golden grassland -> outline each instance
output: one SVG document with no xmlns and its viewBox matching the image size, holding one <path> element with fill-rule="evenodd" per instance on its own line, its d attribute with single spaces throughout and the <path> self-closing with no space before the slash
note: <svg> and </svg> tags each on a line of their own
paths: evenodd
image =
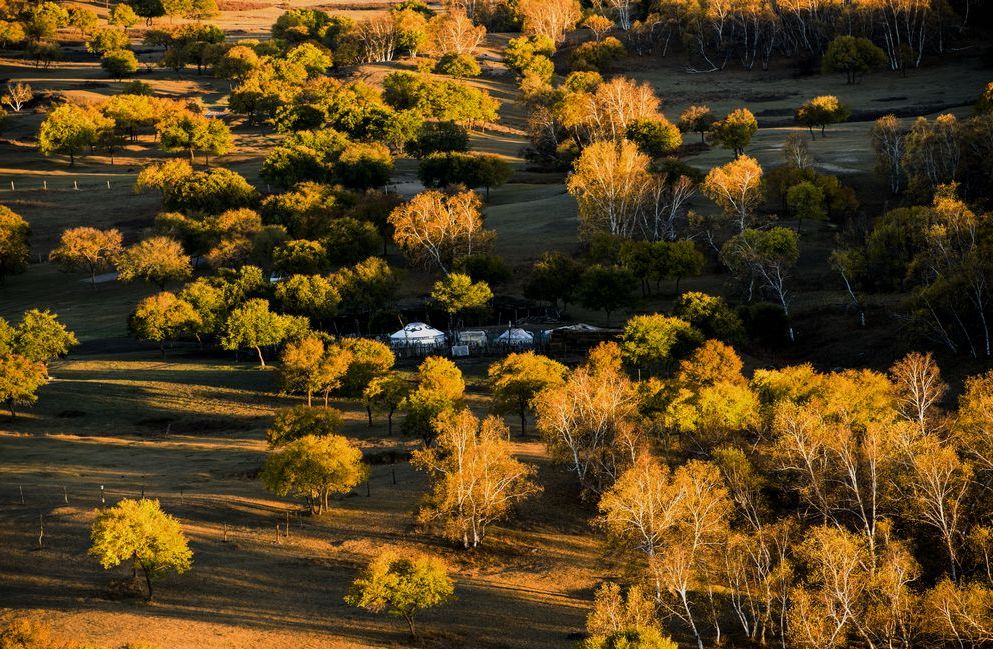
<svg viewBox="0 0 993 649">
<path fill-rule="evenodd" d="M 412 514 L 427 482 L 406 463 L 374 465 L 370 481 L 334 504 L 332 513 L 319 519 L 299 515 L 299 503 L 272 497 L 253 479 L 266 449 L 261 435 L 275 409 L 292 401 L 274 394 L 272 371 L 225 359 L 149 358 L 150 352 L 99 357 L 81 356 L 57 364 L 36 408 L 0 432 L 4 471 L 0 480 L 0 544 L 1 606 L 19 610 L 38 609 L 60 630 L 94 642 L 142 640 L 174 648 L 209 646 L 371 646 L 404 640 L 405 633 L 394 621 L 349 610 L 341 600 L 358 565 L 387 544 L 427 547 L 445 556 L 456 570 L 458 602 L 425 616 L 424 628 L 459 646 L 553 646 L 582 625 L 585 606 L 602 565 L 597 544 L 586 531 L 587 512 L 575 505 L 576 494 L 567 475 L 547 462 L 542 446 L 534 439 L 516 440 L 515 451 L 539 465 L 546 493 L 521 508 L 520 517 L 506 528 L 495 528 L 485 548 L 468 555 L 415 528 Z M 103 485 L 107 502 L 142 494 L 161 499 L 164 508 L 180 518 L 195 553 L 195 568 L 184 577 L 166 577 L 151 604 L 113 601 L 104 596 L 109 577 L 125 575 L 123 568 L 108 575 L 85 556 L 89 528 Z M 377 415 L 371 428 L 359 403 L 335 402 L 347 414 L 345 433 L 368 451 L 407 450 L 415 442 L 386 435 L 385 420 Z M 277 543 L 275 528 L 290 513 L 290 535 Z M 38 515 L 45 516 L 44 549 L 37 550 Z M 486 404 L 476 396 L 471 404 L 482 413 Z"/>
</svg>

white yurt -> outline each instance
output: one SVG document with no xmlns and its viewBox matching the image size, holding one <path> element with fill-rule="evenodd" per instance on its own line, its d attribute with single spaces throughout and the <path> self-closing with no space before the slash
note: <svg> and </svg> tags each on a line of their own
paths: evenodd
<svg viewBox="0 0 993 649">
<path fill-rule="evenodd" d="M 422 322 L 413 322 L 406 325 L 401 329 L 391 334 L 390 339 L 391 345 L 399 347 L 408 346 L 430 346 L 444 344 L 447 338 L 444 333 Z"/>
<path fill-rule="evenodd" d="M 497 342 L 501 344 L 516 346 L 524 346 L 533 345 L 534 340 L 532 334 L 524 329 L 516 328 L 509 328 L 497 337 Z"/>
</svg>

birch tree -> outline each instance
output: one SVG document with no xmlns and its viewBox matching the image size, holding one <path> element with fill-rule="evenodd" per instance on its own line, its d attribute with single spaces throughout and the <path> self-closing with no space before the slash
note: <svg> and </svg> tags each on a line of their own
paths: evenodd
<svg viewBox="0 0 993 649">
<path fill-rule="evenodd" d="M 445 537 L 461 542 L 465 549 L 477 547 L 485 536 L 488 526 L 509 516 L 513 505 L 542 490 L 532 479 L 538 469 L 514 459 L 506 425 L 497 417 L 489 417 L 481 422 L 466 408 L 458 412 L 451 410 L 440 413 L 433 422 L 436 432 L 435 445 L 413 452 L 412 465 L 428 474 L 430 485 L 417 519 L 425 523 L 440 521 Z"/>
</svg>

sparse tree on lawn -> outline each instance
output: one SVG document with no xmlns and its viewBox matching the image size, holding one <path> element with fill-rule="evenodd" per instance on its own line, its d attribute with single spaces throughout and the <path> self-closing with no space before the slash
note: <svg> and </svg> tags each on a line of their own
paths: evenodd
<svg viewBox="0 0 993 649">
<path fill-rule="evenodd" d="M 129 45 L 129 40 L 124 31 L 118 29 L 106 28 L 100 30 L 87 40 L 86 45 L 87 51 L 102 55 L 112 51 L 126 50 Z"/>
<path fill-rule="evenodd" d="M 705 142 L 705 136 L 717 120 L 710 108 L 702 105 L 695 105 L 687 108 L 680 116 L 678 124 L 681 131 L 686 132 L 697 132 L 700 136 L 701 145 Z"/>
<path fill-rule="evenodd" d="M 7 46 L 22 43 L 27 39 L 27 35 L 24 24 L 18 21 L 12 21 L 4 20 L 0 22 L 0 47 L 6 48 Z"/>
<path fill-rule="evenodd" d="M 605 233 L 625 237 L 633 236 L 640 224 L 642 212 L 649 208 L 654 195 L 653 189 L 658 181 L 649 171 L 650 158 L 639 150 L 633 142 L 626 140 L 616 143 L 610 140 L 602 140 L 585 147 L 568 179 L 568 191 L 578 200 L 581 235 L 588 238 L 597 233 Z"/>
<path fill-rule="evenodd" d="M 60 237 L 60 245 L 50 253 L 49 260 L 67 271 L 83 269 L 89 273 L 92 287 L 96 285 L 95 277 L 97 273 L 109 270 L 123 250 L 121 232 L 116 229 L 102 230 L 84 226 L 65 230 Z"/>
<path fill-rule="evenodd" d="M 30 254 L 30 247 L 29 243 L 30 227 L 27 221 L 8 207 L 0 205 L 0 286 L 4 283 L 8 275 L 23 273 L 27 270 Z"/>
<path fill-rule="evenodd" d="M 807 127 L 813 139 L 813 127 L 820 127 L 822 138 L 826 136 L 825 130 L 829 124 L 845 122 L 850 116 L 852 112 L 847 105 L 839 101 L 837 97 L 832 95 L 825 95 L 816 97 L 806 102 L 796 110 L 794 118 L 797 123 Z"/>
<path fill-rule="evenodd" d="M 637 286 L 637 280 L 629 270 L 619 266 L 606 266 L 598 265 L 589 266 L 582 274 L 577 289 L 577 297 L 581 305 L 589 309 L 605 311 L 608 324 L 613 312 L 620 308 L 628 308 L 634 305 L 638 299 L 635 293 Z"/>
<path fill-rule="evenodd" d="M 800 135 L 791 133 L 786 138 L 784 142 L 783 149 L 784 158 L 788 167 L 800 170 L 805 170 L 810 168 L 812 164 L 812 158 L 810 154 L 809 147 L 805 139 Z"/>
<path fill-rule="evenodd" d="M 174 340 L 183 334 L 194 334 L 200 322 L 199 316 L 192 306 L 172 293 L 163 291 L 140 301 L 129 319 L 129 328 L 138 339 L 158 342 L 162 358 L 166 356 L 165 341 Z"/>
<path fill-rule="evenodd" d="M 139 18 L 132 7 L 126 3 L 122 2 L 112 6 L 108 19 L 109 24 L 122 27 L 126 33 L 128 29 L 139 23 Z"/>
<path fill-rule="evenodd" d="M 190 569 L 193 556 L 178 520 L 162 511 L 158 500 L 142 499 L 123 499 L 116 506 L 101 510 L 91 530 L 91 546 L 88 552 L 98 560 L 103 568 L 110 569 L 124 562 L 131 562 L 136 568 L 140 567 L 145 577 L 148 592 L 147 599 L 152 600 L 152 580 L 170 570 L 180 575 Z"/>
<path fill-rule="evenodd" d="M 118 256 L 116 263 L 119 281 L 130 282 L 137 280 L 143 280 L 153 284 L 164 290 L 167 283 L 171 281 L 184 281 L 192 275 L 191 261 L 180 243 L 168 237 L 157 236 L 151 237 L 131 246 Z"/>
<path fill-rule="evenodd" d="M 101 67 L 113 78 L 120 80 L 124 77 L 134 74 L 138 69 L 138 61 L 135 55 L 132 51 L 124 49 L 111 50 L 103 54 L 100 63 Z"/>
<path fill-rule="evenodd" d="M 45 363 L 57 358 L 65 356 L 73 346 L 78 345 L 78 340 L 75 334 L 59 321 L 57 315 L 48 310 L 30 309 L 24 313 L 18 325 L 14 331 L 13 342 L 13 348 L 15 352 L 33 361 Z"/>
<path fill-rule="evenodd" d="M 348 366 L 348 370 L 342 381 L 340 391 L 343 395 L 354 398 L 358 398 L 362 396 L 367 385 L 376 377 L 388 373 L 396 361 L 396 357 L 388 344 L 371 338 L 348 337 L 337 340 L 337 346 L 346 351 L 351 355 Z"/>
<path fill-rule="evenodd" d="M 755 159 L 748 156 L 742 156 L 724 165 L 712 168 L 707 175 L 702 186 L 703 193 L 717 204 L 740 233 L 754 223 L 754 212 L 764 199 L 763 172 L 761 167 Z"/>
<path fill-rule="evenodd" d="M 320 408 L 304 405 L 286 408 L 277 411 L 272 425 L 265 432 L 266 441 L 272 449 L 309 435 L 317 437 L 322 437 L 339 434 L 343 426 L 343 420 L 342 413 L 336 409 L 330 408 Z"/>
<path fill-rule="evenodd" d="M 353 353 L 339 345 L 327 344 L 317 335 L 309 335 L 286 344 L 280 359 L 280 378 L 284 391 L 306 393 L 308 406 L 312 405 L 312 396 L 314 392 L 323 392 L 325 401 L 325 409 L 329 405 L 328 401 L 330 392 L 341 387 L 345 376 L 353 359 Z"/>
<path fill-rule="evenodd" d="M 16 417 L 16 406 L 29 406 L 37 400 L 36 392 L 39 388 L 47 383 L 48 377 L 44 363 L 31 360 L 18 354 L 7 354 L 0 357 L 0 403 L 6 404 L 12 419 Z"/>
<path fill-rule="evenodd" d="M 46 156 L 55 153 L 69 154 L 70 166 L 74 166 L 76 153 L 96 143 L 98 131 L 114 126 L 112 120 L 102 115 L 96 108 L 79 106 L 66 102 L 50 112 L 42 123 L 38 136 L 38 148 Z"/>
<path fill-rule="evenodd" d="M 524 289 L 525 296 L 531 299 L 548 301 L 557 307 L 560 300 L 566 305 L 572 301 L 581 273 L 581 266 L 572 258 L 559 252 L 546 252 L 533 266 Z"/>
<path fill-rule="evenodd" d="M 262 348 L 279 344 L 295 333 L 307 330 L 306 319 L 278 314 L 271 311 L 267 300 L 254 297 L 232 311 L 226 320 L 221 341 L 222 349 L 237 350 L 243 347 L 250 347 L 256 350 L 261 367 L 266 367 Z"/>
<path fill-rule="evenodd" d="M 486 34 L 486 28 L 482 25 L 475 24 L 470 16 L 463 10 L 451 7 L 449 10 L 432 18 L 429 24 L 430 36 L 430 48 L 436 55 L 442 55 L 450 53 L 473 56 Z"/>
<path fill-rule="evenodd" d="M 6 85 L 6 92 L 0 100 L 4 105 L 9 107 L 15 112 L 20 112 L 25 105 L 33 99 L 34 94 L 30 85 L 26 83 L 17 81 L 19 82 L 8 82 Z"/>
<path fill-rule="evenodd" d="M 556 45 L 563 42 L 565 37 L 565 33 L 573 28 L 582 16 L 580 5 L 577 0 L 522 0 L 516 7 L 522 18 L 524 34 L 549 37 Z"/>
<path fill-rule="evenodd" d="M 590 30 L 594 36 L 595 42 L 600 42 L 605 34 L 615 27 L 614 21 L 600 14 L 591 14 L 583 21 L 582 26 Z"/>
<path fill-rule="evenodd" d="M 758 123 L 751 111 L 745 108 L 741 108 L 733 111 L 722 120 L 713 123 L 709 132 L 713 138 L 725 148 L 733 151 L 735 157 L 743 156 L 745 149 L 758 129 Z"/>
<path fill-rule="evenodd" d="M 160 144 L 165 151 L 187 151 L 192 164 L 196 152 L 203 152 L 205 159 L 205 164 L 209 166 L 209 155 L 221 155 L 231 150 L 233 145 L 231 131 L 224 122 L 216 118 L 209 118 L 187 111 L 182 111 L 175 114 L 167 116 L 157 127 Z"/>
<path fill-rule="evenodd" d="M 631 585 L 623 595 L 620 586 L 615 583 L 603 583 L 595 590 L 593 607 L 586 620 L 586 628 L 591 637 L 588 645 L 583 645 L 582 649 L 606 649 L 622 645 L 612 645 L 610 639 L 616 634 L 634 630 L 660 630 L 655 601 L 638 585 Z M 657 646 L 646 645 L 658 649 L 676 649 L 662 644 Z"/>
<path fill-rule="evenodd" d="M 358 575 L 345 599 L 347 604 L 376 613 L 384 612 L 405 619 L 412 637 L 416 637 L 414 619 L 416 612 L 450 602 L 454 597 L 454 585 L 448 574 L 448 567 L 441 559 L 412 551 L 400 551 L 389 549 L 382 552 Z"/>
<path fill-rule="evenodd" d="M 418 386 L 406 397 L 403 406 L 408 411 L 402 427 L 406 434 L 420 436 L 427 446 L 433 441 L 435 433 L 433 425 L 434 418 L 444 411 L 457 408 L 461 404 L 465 390 L 465 382 L 461 372 L 451 360 L 437 356 L 428 356 L 418 368 Z"/>
<path fill-rule="evenodd" d="M 313 514 L 320 515 L 328 511 L 330 495 L 337 493 L 347 493 L 369 477 L 368 467 L 363 463 L 361 450 L 346 438 L 336 434 L 320 436 L 307 435 L 274 448 L 266 458 L 260 477 L 263 485 L 277 496 L 296 496 L 306 498 Z"/>
<path fill-rule="evenodd" d="M 532 481 L 537 468 L 520 462 L 513 457 L 507 427 L 500 419 L 491 416 L 481 422 L 467 409 L 457 412 L 450 410 L 438 414 L 433 423 L 436 432 L 435 445 L 414 452 L 411 462 L 414 467 L 428 472 L 430 487 L 417 518 L 424 522 L 441 520 L 445 537 L 462 542 L 465 549 L 478 547 L 484 537 L 489 524 L 506 518 L 512 505 L 540 491 L 540 487 Z"/>
<path fill-rule="evenodd" d="M 526 418 L 532 399 L 543 389 L 564 384 L 568 369 L 562 364 L 547 357 L 528 351 L 521 353 L 514 353 L 490 365 L 488 372 L 489 385 L 493 396 L 493 411 L 500 413 L 513 413 L 519 415 L 522 435 L 526 433 Z"/>
<path fill-rule="evenodd" d="M 892 114 L 877 118 L 871 130 L 872 144 L 876 155 L 877 163 L 877 172 L 888 177 L 891 193 L 896 194 L 901 190 L 904 180 L 904 173 L 901 163 L 903 159 L 906 143 L 907 129 L 899 118 Z"/>
<path fill-rule="evenodd" d="M 68 9 L 68 25 L 74 27 L 79 30 L 81 36 L 85 36 L 94 30 L 99 23 L 99 18 L 95 12 L 87 7 L 79 6 L 73 6 Z"/>
<path fill-rule="evenodd" d="M 803 181 L 789 188 L 786 195 L 786 204 L 790 213 L 796 217 L 798 222 L 797 230 L 800 231 L 804 219 L 818 221 L 827 220 L 827 212 L 824 193 L 820 187 L 809 181 Z"/>
<path fill-rule="evenodd" d="M 822 59 L 822 70 L 825 74 L 837 72 L 846 72 L 847 84 L 854 84 L 865 73 L 881 67 L 886 63 L 886 53 L 866 38 L 843 35 L 836 38 L 829 43 Z"/>
<path fill-rule="evenodd" d="M 387 431 L 389 435 L 393 435 L 393 416 L 398 408 L 402 405 L 413 388 L 412 384 L 395 372 L 390 372 L 375 377 L 370 381 L 363 392 L 363 397 L 369 409 L 379 410 L 386 413 L 388 426 Z"/>
</svg>

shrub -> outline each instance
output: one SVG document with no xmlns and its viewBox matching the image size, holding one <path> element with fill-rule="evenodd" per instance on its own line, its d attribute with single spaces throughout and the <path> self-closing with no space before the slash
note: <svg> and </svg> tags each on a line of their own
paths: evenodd
<svg viewBox="0 0 993 649">
<path fill-rule="evenodd" d="M 682 137 L 678 128 L 668 121 L 663 119 L 640 119 L 630 124 L 626 130 L 626 138 L 635 143 L 641 152 L 653 158 L 659 158 L 674 151 L 682 145 Z"/>
<path fill-rule="evenodd" d="M 610 36 L 598 42 L 587 42 L 580 45 L 572 52 L 569 64 L 572 70 L 598 71 L 603 72 L 609 69 L 627 54 L 623 45 L 617 38 Z"/>
<path fill-rule="evenodd" d="M 407 145 L 407 150 L 410 155 L 420 158 L 436 152 L 468 151 L 469 147 L 468 131 L 460 125 L 450 121 L 424 123 L 415 140 Z"/>
<path fill-rule="evenodd" d="M 132 74 L 136 72 L 138 68 L 138 62 L 136 56 L 132 51 L 124 49 L 107 51 L 101 59 L 100 65 L 111 77 L 119 79 Z"/>
<path fill-rule="evenodd" d="M 477 77 L 481 74 L 481 69 L 475 58 L 468 54 L 461 54 L 454 52 L 448 52 L 441 57 L 434 67 L 434 72 L 460 78 Z"/>
</svg>

